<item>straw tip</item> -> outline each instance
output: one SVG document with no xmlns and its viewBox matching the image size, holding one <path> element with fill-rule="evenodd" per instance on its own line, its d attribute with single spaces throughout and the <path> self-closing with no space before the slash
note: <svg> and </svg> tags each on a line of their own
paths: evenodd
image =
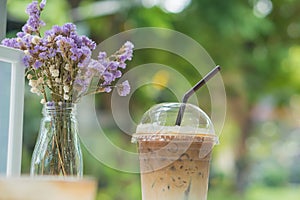
<svg viewBox="0 0 300 200">
<path fill-rule="evenodd" d="M 216 68 L 219 72 L 221 70 L 221 66 L 219 65 L 217 65 Z"/>
</svg>

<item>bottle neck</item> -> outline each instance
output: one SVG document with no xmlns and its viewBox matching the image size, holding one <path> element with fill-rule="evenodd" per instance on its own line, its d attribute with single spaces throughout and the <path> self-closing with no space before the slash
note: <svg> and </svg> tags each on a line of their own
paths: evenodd
<svg viewBox="0 0 300 200">
<path fill-rule="evenodd" d="M 50 116 L 63 114 L 66 115 L 70 115 L 75 116 L 77 113 L 77 104 L 73 103 L 47 103 L 45 104 L 44 104 L 42 113 L 43 113 L 44 116 Z"/>
</svg>

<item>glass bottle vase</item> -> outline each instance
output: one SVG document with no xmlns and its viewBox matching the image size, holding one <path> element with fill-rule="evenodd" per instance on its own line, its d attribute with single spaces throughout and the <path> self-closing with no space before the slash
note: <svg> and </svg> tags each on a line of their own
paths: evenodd
<svg viewBox="0 0 300 200">
<path fill-rule="evenodd" d="M 82 177 L 83 171 L 83 165 L 81 149 L 78 134 L 78 123 L 76 117 L 76 104 L 70 103 L 64 103 L 58 104 L 52 103 L 48 103 L 43 105 L 43 117 L 41 121 L 39 133 L 32 157 L 30 173 L 32 175 L 47 175 L 70 176 Z"/>
</svg>

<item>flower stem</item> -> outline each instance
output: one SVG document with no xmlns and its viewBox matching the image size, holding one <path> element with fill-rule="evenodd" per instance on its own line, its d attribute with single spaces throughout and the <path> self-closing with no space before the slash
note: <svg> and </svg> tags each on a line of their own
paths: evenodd
<svg viewBox="0 0 300 200">
<path fill-rule="evenodd" d="M 65 177 L 66 173 L 63 160 L 61 154 L 61 150 L 58 143 L 58 134 L 62 134 L 60 132 L 61 128 L 60 123 L 58 123 L 56 128 L 58 128 L 56 133 L 54 134 L 56 147 L 57 149 L 59 161 L 61 165 L 62 172 Z"/>
</svg>

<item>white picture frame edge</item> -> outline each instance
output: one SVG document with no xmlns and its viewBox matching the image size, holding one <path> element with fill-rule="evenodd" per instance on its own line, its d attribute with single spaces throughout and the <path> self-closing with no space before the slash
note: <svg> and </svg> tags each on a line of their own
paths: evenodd
<svg viewBox="0 0 300 200">
<path fill-rule="evenodd" d="M 10 102 L 9 119 L 8 142 L 7 151 L 6 176 L 19 176 L 21 173 L 22 143 L 23 133 L 23 120 L 24 98 L 24 84 L 25 80 L 24 77 L 25 71 L 25 67 L 21 60 L 24 56 L 24 52 L 20 50 L 15 49 L 0 45 L 0 60 L 11 64 L 11 79 Z"/>
</svg>

